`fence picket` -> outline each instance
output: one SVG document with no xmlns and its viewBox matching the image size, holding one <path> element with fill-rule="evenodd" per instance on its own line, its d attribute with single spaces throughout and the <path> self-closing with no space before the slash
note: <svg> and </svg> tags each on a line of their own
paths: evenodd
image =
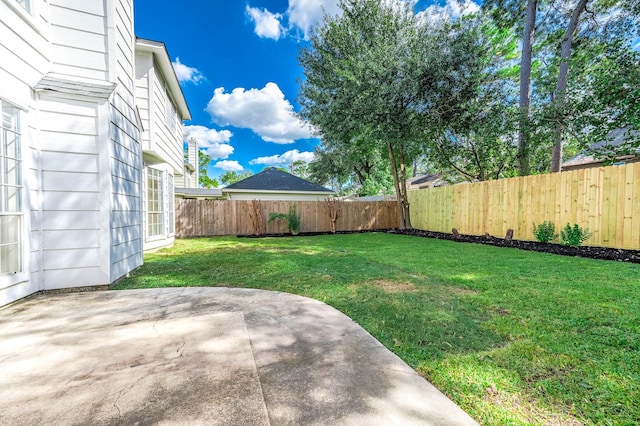
<svg viewBox="0 0 640 426">
<path fill-rule="evenodd" d="M 458 184 L 452 186 L 409 191 L 412 222 L 414 228 L 442 232 L 451 232 L 451 228 L 457 228 L 459 232 L 472 235 L 482 235 L 486 233 L 497 236 L 504 236 L 508 228 L 514 229 L 516 239 L 534 240 L 533 223 L 539 224 L 545 221 L 553 221 L 558 231 L 568 223 L 576 223 L 594 233 L 585 244 L 619 248 L 640 249 L 640 163 L 603 167 L 542 175 L 513 178 L 484 182 Z"/>
</svg>

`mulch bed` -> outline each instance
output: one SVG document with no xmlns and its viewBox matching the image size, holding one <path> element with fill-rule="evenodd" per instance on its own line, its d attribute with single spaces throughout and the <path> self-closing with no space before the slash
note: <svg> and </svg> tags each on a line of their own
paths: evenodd
<svg viewBox="0 0 640 426">
<path fill-rule="evenodd" d="M 339 231 L 335 234 L 350 234 L 359 233 L 382 232 L 407 235 L 419 237 L 449 240 L 459 242 L 473 243 L 515 248 L 523 250 L 542 252 L 566 256 L 581 257 L 606 260 L 611 260 L 623 262 L 640 263 L 640 251 L 590 246 L 571 247 L 558 244 L 519 240 L 508 240 L 491 236 L 477 236 L 460 234 L 456 236 L 452 234 L 414 229 L 403 230 L 397 229 L 380 229 L 382 230 L 344 231 Z M 242 238 L 285 237 L 291 237 L 290 233 L 251 235 L 237 235 Z M 299 236 L 331 235 L 331 232 L 300 232 Z"/>
<path fill-rule="evenodd" d="M 426 238 L 444 239 L 453 241 L 491 245 L 495 246 L 516 248 L 523 250 L 543 252 L 566 256 L 574 256 L 596 259 L 611 260 L 625 262 L 640 263 L 640 251 L 589 246 L 573 247 L 550 243 L 543 243 L 535 241 L 511 240 L 489 236 L 476 236 L 460 234 L 456 236 L 451 234 L 413 229 L 408 230 L 391 230 L 386 232 Z"/>
</svg>

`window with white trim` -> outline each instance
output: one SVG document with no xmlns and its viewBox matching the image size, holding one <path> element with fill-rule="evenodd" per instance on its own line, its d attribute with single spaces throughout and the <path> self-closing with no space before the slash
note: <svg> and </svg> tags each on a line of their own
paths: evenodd
<svg viewBox="0 0 640 426">
<path fill-rule="evenodd" d="M 22 271 L 22 224 L 23 220 L 22 205 L 22 174 L 20 116 L 20 109 L 0 99 L 0 108 L 2 112 L 2 117 L 0 131 L 0 276 L 18 273 Z"/>
<path fill-rule="evenodd" d="M 168 176 L 168 189 L 167 193 L 168 211 L 168 225 L 169 235 L 174 234 L 175 232 L 175 215 L 174 192 L 174 176 L 170 174 Z"/>
<path fill-rule="evenodd" d="M 166 123 L 168 127 L 172 132 L 176 132 L 176 109 L 172 101 L 171 97 L 167 90 L 166 94 L 165 117 Z"/>
<path fill-rule="evenodd" d="M 31 7 L 30 0 L 16 0 L 16 2 L 28 12 L 31 12 Z"/>
<path fill-rule="evenodd" d="M 164 235 L 164 179 L 163 172 L 159 170 L 151 168 L 148 168 L 147 175 L 147 237 L 161 236 Z"/>
</svg>

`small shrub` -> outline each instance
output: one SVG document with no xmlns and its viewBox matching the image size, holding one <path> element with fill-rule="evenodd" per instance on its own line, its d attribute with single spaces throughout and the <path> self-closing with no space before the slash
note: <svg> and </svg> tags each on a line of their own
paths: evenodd
<svg viewBox="0 0 640 426">
<path fill-rule="evenodd" d="M 548 243 L 558 237 L 558 235 L 555 231 L 555 225 L 550 221 L 546 221 L 538 225 L 534 225 L 533 233 L 537 241 L 544 243 Z"/>
<path fill-rule="evenodd" d="M 297 213 L 296 207 L 295 205 L 291 205 L 288 213 L 270 213 L 269 216 L 268 223 L 269 223 L 275 220 L 283 220 L 287 221 L 288 228 L 292 235 L 298 235 L 300 228 L 300 217 Z"/>
<path fill-rule="evenodd" d="M 566 245 L 576 247 L 580 246 L 581 244 L 592 236 L 592 233 L 585 228 L 581 228 L 578 224 L 574 224 L 573 228 L 568 222 L 565 227 L 561 232 L 561 240 L 563 245 Z"/>
</svg>

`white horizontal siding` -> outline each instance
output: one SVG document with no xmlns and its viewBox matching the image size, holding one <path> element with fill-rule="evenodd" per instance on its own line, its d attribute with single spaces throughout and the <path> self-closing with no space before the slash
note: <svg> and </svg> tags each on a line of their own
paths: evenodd
<svg viewBox="0 0 640 426">
<path fill-rule="evenodd" d="M 100 267 L 95 266 L 91 267 L 78 267 L 74 268 L 60 269 L 49 269 L 44 273 L 43 280 L 46 284 L 46 289 L 58 289 L 85 286 L 107 285 L 108 283 L 104 281 Z M 64 257 L 68 258 L 68 254 Z M 50 259 L 55 264 L 56 262 Z"/>
<path fill-rule="evenodd" d="M 43 172 L 43 189 L 46 191 L 82 192 L 98 192 L 98 174 L 79 173 L 67 172 Z"/>
<path fill-rule="evenodd" d="M 83 11 L 83 13 L 90 14 L 98 16 L 104 16 L 104 1 L 71 0 L 51 0 L 51 3 L 64 8 L 77 11 Z"/>
<path fill-rule="evenodd" d="M 145 53 L 137 53 L 135 57 L 136 87 L 136 102 L 142 123 L 143 131 L 140 136 L 143 151 L 148 151 L 152 150 L 150 135 L 152 130 L 151 113 L 152 107 L 150 103 L 150 90 L 154 76 L 152 55 Z"/>
<path fill-rule="evenodd" d="M 45 211 L 43 217 L 43 222 L 42 227 L 44 231 L 51 230 L 65 231 L 80 230 L 99 230 L 99 211 L 87 211 L 69 210 L 67 211 Z"/>
<path fill-rule="evenodd" d="M 56 171 L 60 169 L 60 164 L 65 164 L 64 168 L 65 172 L 92 173 L 98 174 L 98 159 L 96 155 L 90 154 L 85 154 L 49 151 L 44 151 L 42 154 L 42 171 Z"/>
<path fill-rule="evenodd" d="M 46 148 L 51 151 L 87 154 L 98 154 L 97 145 L 95 140 L 96 136 L 95 134 L 73 134 L 62 131 L 47 131 L 46 136 Z"/>
<path fill-rule="evenodd" d="M 10 88 L 13 80 L 21 83 L 28 87 L 35 85 L 47 71 L 49 62 L 47 56 L 45 56 L 48 52 L 48 46 L 36 46 L 22 38 L 0 20 L 0 59 L 0 66 L 2 81 L 2 92 Z M 43 38 L 35 41 L 41 40 L 47 42 Z"/>
<path fill-rule="evenodd" d="M 87 285 L 108 284 L 108 279 L 102 271 L 101 262 L 109 248 L 100 246 L 104 231 L 101 226 L 101 211 L 109 207 L 101 200 L 100 175 L 109 171 L 100 169 L 100 132 L 99 128 L 100 106 L 97 102 L 58 98 L 54 94 L 44 93 L 39 103 L 41 110 L 39 117 L 41 128 L 40 135 L 42 190 L 42 211 L 41 215 L 43 280 L 45 289 L 83 286 Z"/>
<path fill-rule="evenodd" d="M 45 249 L 50 250 L 75 249 L 96 248 L 100 248 L 100 233 L 96 230 L 68 230 L 51 231 L 43 231 L 43 245 Z"/>
<path fill-rule="evenodd" d="M 81 1 L 71 2 L 67 0 L 50 0 L 50 17 L 51 25 L 73 28 L 84 32 L 96 34 L 105 34 L 105 25 L 104 2 L 100 1 Z"/>
<path fill-rule="evenodd" d="M 153 121 L 150 132 L 152 151 L 164 161 L 171 165 L 174 171 L 181 172 L 184 162 L 182 129 L 180 125 L 176 114 L 173 118 L 176 123 L 175 132 L 171 130 L 167 123 L 166 108 L 167 103 L 171 102 L 164 87 L 164 83 L 157 70 L 155 74 L 156 77 L 153 85 L 152 116 Z"/>
<path fill-rule="evenodd" d="M 76 77 L 108 80 L 108 62 L 104 2 L 92 1 L 62 0 L 52 0 L 50 8 L 51 14 L 51 37 L 53 60 L 55 71 Z"/>
<path fill-rule="evenodd" d="M 48 211 L 55 210 L 61 210 L 66 211 L 76 209 L 82 211 L 97 211 L 100 207 L 99 197 L 97 192 L 79 192 L 75 191 L 65 192 L 56 192 L 48 191 L 43 194 L 43 209 Z"/>
<path fill-rule="evenodd" d="M 73 269 L 77 268 L 98 267 L 100 266 L 100 250 L 97 248 L 92 248 L 88 249 L 78 249 L 56 250 L 46 250 L 44 253 L 44 266 L 45 270 L 70 269 L 68 265 L 73 265 Z M 75 286 L 82 285 L 81 283 L 75 283 Z"/>
<path fill-rule="evenodd" d="M 111 192 L 110 243 L 110 280 L 114 281 L 142 264 L 142 230 L 141 189 L 142 169 L 141 148 L 139 140 L 139 131 L 132 113 L 133 105 L 128 103 L 127 97 L 115 96 L 111 109 L 110 137 L 111 141 L 111 157 L 109 161 L 111 172 L 110 182 Z M 130 74 L 133 86 L 133 66 L 131 65 Z"/>
</svg>

